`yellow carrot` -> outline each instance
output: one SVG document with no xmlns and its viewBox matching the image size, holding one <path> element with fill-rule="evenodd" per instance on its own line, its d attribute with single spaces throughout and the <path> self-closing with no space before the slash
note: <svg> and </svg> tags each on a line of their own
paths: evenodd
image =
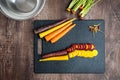
<svg viewBox="0 0 120 80">
<path fill-rule="evenodd" d="M 70 22 L 74 21 L 75 20 L 77 19 L 75 18 L 73 18 L 63 23 L 52 28 L 46 31 L 42 32 L 39 34 L 40 38 L 42 38 L 47 35 L 56 30 L 64 26 Z"/>
<path fill-rule="evenodd" d="M 92 58 L 98 55 L 98 51 L 96 50 L 91 50 L 93 51 L 87 50 L 88 51 L 84 50 L 75 50 L 72 52 L 68 53 L 69 57 L 69 58 L 73 58 L 77 56 L 78 57 L 91 58 Z"/>
<path fill-rule="evenodd" d="M 51 43 L 55 43 L 57 41 L 70 31 L 73 27 L 75 27 L 76 24 L 74 24 L 70 26 L 66 29 L 53 38 L 49 41 L 51 41 Z"/>
<path fill-rule="evenodd" d="M 71 22 L 67 24 L 63 27 L 49 34 L 45 36 L 46 41 L 49 41 L 50 40 L 57 35 L 63 31 L 68 27 L 73 24 L 71 23 L 73 22 Z"/>
<path fill-rule="evenodd" d="M 69 53 L 68 52 L 69 58 L 73 58 L 77 56 L 78 55 L 78 51 L 76 50 L 73 51 Z"/>
<path fill-rule="evenodd" d="M 65 56 L 59 56 L 53 57 L 42 59 L 38 60 L 41 61 L 64 61 L 69 60 L 68 55 L 63 55 Z"/>
</svg>

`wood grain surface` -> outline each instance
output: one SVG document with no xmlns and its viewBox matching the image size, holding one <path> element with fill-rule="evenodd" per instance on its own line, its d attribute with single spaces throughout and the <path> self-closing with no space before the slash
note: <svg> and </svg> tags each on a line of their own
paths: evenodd
<svg viewBox="0 0 120 80">
<path fill-rule="evenodd" d="M 72 17 L 78 17 L 75 15 L 73 15 L 65 11 L 66 8 L 70 0 L 46 0 L 45 6 L 40 14 L 32 19 L 27 20 L 23 21 L 17 21 L 10 19 L 6 17 L 0 13 L 0 80 L 120 80 L 120 0 L 103 0 L 91 9 L 85 18 L 86 19 L 104 19 L 105 21 L 105 44 L 106 50 L 105 48 L 106 62 L 106 70 L 104 74 L 35 74 L 34 72 L 33 53 L 33 27 L 33 21 L 36 20 L 43 20 L 59 19 L 67 17 L 71 18 Z"/>
</svg>

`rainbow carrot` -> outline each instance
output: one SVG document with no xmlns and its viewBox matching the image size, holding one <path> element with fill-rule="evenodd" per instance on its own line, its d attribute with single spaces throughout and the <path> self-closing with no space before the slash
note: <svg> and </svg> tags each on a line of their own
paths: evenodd
<svg viewBox="0 0 120 80">
<path fill-rule="evenodd" d="M 60 56 L 67 55 L 67 54 L 76 50 L 80 50 L 83 51 L 81 50 L 88 51 L 93 51 L 95 49 L 95 45 L 90 43 L 86 43 L 84 44 L 73 44 L 69 47 L 65 49 L 59 51 L 53 52 L 47 54 L 41 55 L 41 58 L 47 58 L 51 57 Z"/>
<path fill-rule="evenodd" d="M 51 41 L 51 43 L 55 43 L 57 41 L 70 31 L 72 28 L 76 26 L 76 24 L 74 24 L 70 26 L 62 32 L 60 33 L 49 41 Z"/>
<path fill-rule="evenodd" d="M 72 22 L 71 22 L 67 24 L 63 27 L 51 33 L 46 36 L 45 37 L 46 41 L 49 41 L 50 40 L 57 35 L 63 31 L 71 25 L 72 25 Z"/>
<path fill-rule="evenodd" d="M 54 27 L 58 25 L 63 23 L 64 22 L 68 20 L 68 18 L 66 18 L 54 24 L 42 27 L 41 27 L 36 30 L 34 30 L 34 33 L 37 34 L 44 31 Z"/>
<path fill-rule="evenodd" d="M 74 21 L 75 20 L 77 19 L 75 18 L 73 18 L 59 25 L 55 26 L 55 27 L 43 32 L 42 31 L 39 35 L 41 39 L 42 38 L 47 35 L 56 30 L 64 26 L 70 22 Z"/>
<path fill-rule="evenodd" d="M 77 49 L 78 50 L 91 50 L 95 49 L 95 45 L 93 44 L 87 43 L 85 44 L 72 44 L 72 46 L 66 49 L 68 51 L 66 52 L 71 52 Z"/>
<path fill-rule="evenodd" d="M 88 51 L 84 50 L 75 50 L 72 52 L 68 53 L 69 57 L 70 58 L 79 57 L 88 58 L 92 58 L 98 55 L 98 51 L 96 50 L 91 50 L 93 51 L 87 50 Z"/>
<path fill-rule="evenodd" d="M 88 58 L 93 58 L 98 55 L 98 51 L 96 50 L 88 51 L 90 50 L 85 51 L 87 50 L 75 50 L 72 52 L 68 53 L 68 55 L 59 56 L 46 58 L 38 60 L 41 61 L 66 61 L 70 59 L 71 58 L 79 57 Z"/>
<path fill-rule="evenodd" d="M 43 58 L 47 58 L 51 57 L 60 56 L 67 55 L 67 51 L 66 50 L 62 50 L 60 51 L 54 52 L 47 54 L 40 56 Z"/>
<path fill-rule="evenodd" d="M 63 56 L 51 57 L 49 58 L 41 59 L 38 61 L 64 61 L 69 60 L 69 59 L 68 55 L 65 55 Z"/>
</svg>

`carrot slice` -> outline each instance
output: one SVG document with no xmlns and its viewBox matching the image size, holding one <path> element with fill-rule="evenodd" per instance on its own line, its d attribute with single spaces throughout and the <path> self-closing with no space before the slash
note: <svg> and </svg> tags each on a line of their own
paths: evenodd
<svg viewBox="0 0 120 80">
<path fill-rule="evenodd" d="M 70 26 L 66 29 L 53 38 L 49 41 L 51 41 L 51 43 L 55 43 L 56 42 L 66 34 L 74 27 L 77 25 L 75 24 L 74 24 Z"/>
<path fill-rule="evenodd" d="M 63 27 L 51 33 L 46 36 L 45 37 L 46 41 L 49 41 L 50 40 L 57 35 L 63 31 L 68 27 L 73 24 L 71 23 L 73 22 L 71 22 L 67 24 Z"/>
</svg>

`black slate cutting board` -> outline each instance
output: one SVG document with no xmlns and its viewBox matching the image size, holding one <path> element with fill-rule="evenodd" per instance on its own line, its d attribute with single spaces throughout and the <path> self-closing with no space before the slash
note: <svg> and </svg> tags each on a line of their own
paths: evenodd
<svg viewBox="0 0 120 80">
<path fill-rule="evenodd" d="M 46 42 L 43 38 L 42 41 L 42 54 L 46 54 L 50 52 L 54 52 L 55 51 L 64 49 L 74 43 L 93 43 L 96 47 L 99 53 L 98 56 L 91 59 L 82 58 L 78 57 L 76 57 L 67 61 L 53 61 L 43 62 L 39 62 L 40 56 L 38 53 L 38 40 L 40 40 L 38 35 L 34 35 L 34 69 L 35 73 L 104 73 L 105 71 L 105 37 L 104 33 L 100 32 L 96 33 L 94 38 L 91 32 L 90 33 L 88 26 L 96 24 L 100 24 L 100 27 L 103 32 L 105 31 L 104 28 L 104 20 L 85 20 L 81 21 L 77 20 L 73 22 L 76 24 L 76 27 L 75 27 L 62 38 L 57 42 L 54 44 L 50 44 L 52 43 Z M 38 27 L 47 25 L 55 23 L 59 21 L 60 20 L 36 20 L 34 23 L 34 28 L 37 29 Z"/>
</svg>

